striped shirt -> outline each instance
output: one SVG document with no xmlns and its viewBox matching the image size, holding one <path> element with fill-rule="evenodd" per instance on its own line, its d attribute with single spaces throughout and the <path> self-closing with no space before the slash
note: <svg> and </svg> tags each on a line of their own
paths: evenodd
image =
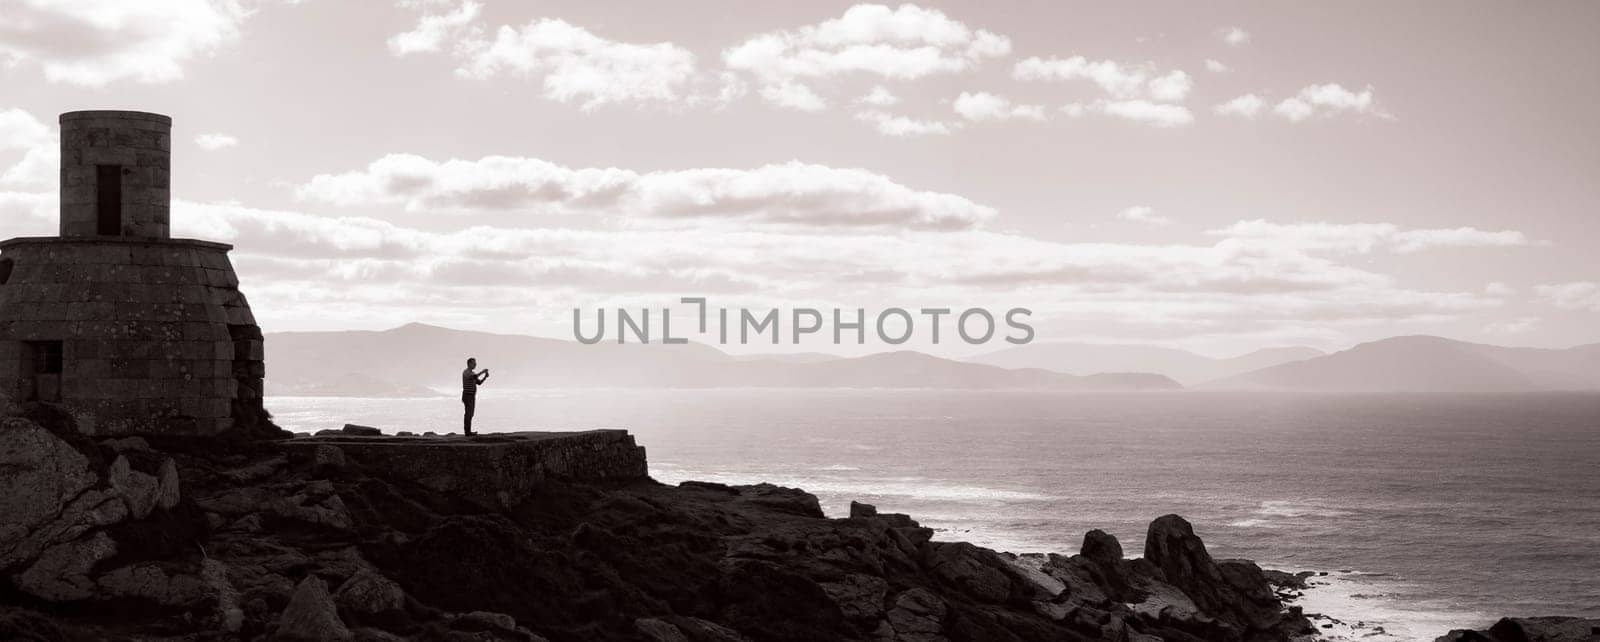
<svg viewBox="0 0 1600 642">
<path fill-rule="evenodd" d="M 462 376 L 462 381 L 463 393 L 475 394 L 478 384 L 477 375 L 469 368 L 463 371 Z"/>
</svg>

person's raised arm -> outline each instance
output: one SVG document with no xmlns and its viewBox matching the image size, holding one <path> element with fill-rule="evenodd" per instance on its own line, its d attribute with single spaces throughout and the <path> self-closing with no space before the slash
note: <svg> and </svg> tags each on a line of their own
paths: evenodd
<svg viewBox="0 0 1600 642">
<path fill-rule="evenodd" d="M 489 376 L 489 369 L 485 369 L 478 374 L 477 383 L 482 384 Z"/>
</svg>

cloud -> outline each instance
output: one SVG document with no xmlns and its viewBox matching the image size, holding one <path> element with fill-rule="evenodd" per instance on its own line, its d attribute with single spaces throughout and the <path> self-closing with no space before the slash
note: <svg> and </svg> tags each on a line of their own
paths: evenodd
<svg viewBox="0 0 1600 642">
<path fill-rule="evenodd" d="M 1207 234 L 1312 251 L 1327 251 L 1364 254 L 1382 250 L 1403 253 L 1410 253 L 1445 247 L 1508 247 L 1529 245 L 1529 241 L 1522 232 L 1511 230 L 1492 232 L 1469 227 L 1442 229 L 1403 229 L 1393 223 L 1275 223 L 1260 219 L 1239 221 L 1227 227 L 1209 230 Z"/>
<path fill-rule="evenodd" d="M 1540 318 L 1531 316 L 1523 316 L 1512 320 L 1487 324 L 1483 328 L 1483 332 L 1490 334 L 1524 334 L 1536 328 L 1540 322 Z"/>
<path fill-rule="evenodd" d="M 1239 27 L 1235 26 L 1223 29 L 1220 33 L 1222 40 L 1231 46 L 1241 46 L 1249 42 L 1251 37 L 1250 33 Z"/>
<path fill-rule="evenodd" d="M 1318 85 L 1311 85 L 1304 88 L 1295 96 L 1279 102 L 1273 109 L 1273 113 L 1292 122 L 1299 122 L 1315 116 L 1327 117 L 1341 113 L 1375 113 L 1373 101 L 1373 90 L 1369 87 L 1360 92 L 1353 92 L 1336 83 Z"/>
<path fill-rule="evenodd" d="M 1213 111 L 1220 115 L 1238 116 L 1250 119 L 1257 117 L 1265 106 L 1265 99 L 1253 93 L 1249 93 L 1234 98 L 1226 102 L 1213 107 Z"/>
<path fill-rule="evenodd" d="M 1109 60 L 1092 61 L 1082 56 L 1074 56 L 1066 59 L 1031 57 L 1018 62 L 1013 66 L 1012 77 L 1023 81 L 1058 81 L 1089 80 L 1112 97 L 1125 99 L 1146 95 L 1162 101 L 1178 101 L 1186 97 L 1192 85 L 1187 74 L 1179 69 L 1160 75 L 1152 64 L 1130 65 Z"/>
<path fill-rule="evenodd" d="M 975 122 L 995 120 L 1022 119 L 1041 121 L 1045 119 L 1044 107 L 1037 105 L 1013 105 L 1007 98 L 984 92 L 962 92 L 953 103 L 953 110 L 962 117 Z"/>
<path fill-rule="evenodd" d="M 442 3 L 412 5 L 425 11 L 414 29 L 392 36 L 387 43 L 394 54 L 442 53 L 457 60 L 456 75 L 480 81 L 507 75 L 540 80 L 545 98 L 564 103 L 576 102 L 585 110 L 616 104 L 642 104 L 674 106 L 727 103 L 745 93 L 744 81 L 729 73 L 712 74 L 697 69 L 696 57 L 687 49 L 669 42 L 639 44 L 610 40 L 564 20 L 547 18 L 533 20 L 521 26 L 502 25 L 491 32 L 480 24 L 481 4 L 473 0 L 466 0 L 452 10 L 441 13 Z"/>
<path fill-rule="evenodd" d="M 341 205 L 399 205 L 412 212 L 474 212 L 515 211 L 532 215 L 557 214 L 619 215 L 635 224 L 663 224 L 681 220 L 705 223 L 720 220 L 784 226 L 857 227 L 870 226 L 935 230 L 965 229 L 978 226 L 994 216 L 995 210 L 952 194 L 914 190 L 873 172 L 792 162 L 749 169 L 694 169 L 641 173 L 615 168 L 571 169 L 533 158 L 493 156 L 475 160 L 433 161 L 416 155 L 388 155 L 355 172 L 318 175 L 297 190 L 299 198 Z"/>
<path fill-rule="evenodd" d="M 226 148 L 235 147 L 239 142 L 237 138 L 229 135 L 218 133 L 209 133 L 198 135 L 195 139 L 195 144 L 202 149 L 208 151 L 214 151 Z"/>
<path fill-rule="evenodd" d="M 1152 78 L 1148 84 L 1149 91 L 1152 98 L 1164 102 L 1180 102 L 1186 99 L 1193 86 L 1192 80 L 1187 73 L 1180 70 L 1175 70 L 1166 74 Z"/>
<path fill-rule="evenodd" d="M 1215 73 L 1223 73 L 1230 70 L 1226 64 L 1214 59 L 1205 59 L 1204 64 L 1205 68 L 1210 72 Z"/>
<path fill-rule="evenodd" d="M 1184 126 L 1193 122 L 1193 115 L 1187 108 L 1180 105 L 1162 104 L 1140 99 L 1132 100 L 1101 100 L 1088 103 L 1070 103 L 1061 107 L 1060 112 L 1076 119 L 1091 114 L 1102 114 L 1164 128 Z"/>
<path fill-rule="evenodd" d="M 1539 285 L 1535 287 L 1535 293 L 1543 300 L 1561 309 L 1600 312 L 1600 283 L 1589 281 L 1574 281 L 1570 282 Z"/>
<path fill-rule="evenodd" d="M 856 103 L 870 105 L 878 107 L 885 107 L 892 106 L 901 102 L 901 99 L 894 94 L 889 90 L 881 85 L 875 85 L 870 92 L 857 99 Z"/>
<path fill-rule="evenodd" d="M 873 124 L 876 131 L 887 136 L 898 137 L 905 137 L 925 135 L 946 135 L 958 128 L 959 123 L 949 123 L 933 120 L 921 120 L 899 115 L 892 114 L 879 110 L 862 110 L 855 114 L 856 119 Z"/>
<path fill-rule="evenodd" d="M 132 2 L 124 0 L 80 0 L 72 2 L 43 2 L 36 0 L 10 0 L 0 12 L 0 59 L 11 65 L 38 66 L 48 81 L 97 88 L 116 81 L 129 80 L 144 83 L 164 83 L 183 78 L 186 64 L 238 39 L 240 25 L 249 14 L 236 0 L 171 0 L 160 2 Z"/>
<path fill-rule="evenodd" d="M 827 108 L 827 102 L 809 87 L 800 83 L 790 82 L 778 82 L 764 85 L 757 91 L 762 98 L 778 106 L 794 110 L 814 112 L 823 110 Z"/>
<path fill-rule="evenodd" d="M 456 73 L 464 77 L 486 79 L 502 74 L 541 76 L 545 97 L 561 102 L 578 101 L 585 110 L 608 104 L 636 102 L 674 103 L 689 98 L 692 84 L 696 79 L 695 56 L 688 50 L 671 43 L 635 44 L 611 41 L 560 19 L 540 19 L 518 28 L 502 25 L 491 40 L 465 42 L 461 47 L 466 55 Z"/>
<path fill-rule="evenodd" d="M 25 110 L 13 108 L 0 111 L 0 152 L 22 151 L 22 156 L 16 164 L 0 172 L 0 186 L 22 186 L 51 184 L 58 180 L 59 149 L 55 127 L 40 120 Z"/>
<path fill-rule="evenodd" d="M 1146 206 L 1133 206 L 1118 212 L 1117 218 L 1123 220 L 1135 222 L 1147 225 L 1158 226 L 1162 226 L 1170 224 L 1172 219 L 1155 215 L 1152 207 Z"/>
<path fill-rule="evenodd" d="M 723 63 L 730 69 L 751 74 L 762 87 L 800 84 L 851 74 L 864 74 L 902 80 L 969 71 L 986 59 L 1009 55 L 1011 48 L 1009 38 L 979 29 L 973 29 L 939 11 L 905 3 L 895 8 L 877 4 L 856 4 L 836 18 L 812 25 L 760 34 L 722 51 Z M 771 100 L 795 90 L 761 94 Z M 782 107 L 792 103 L 774 102 Z"/>
<path fill-rule="evenodd" d="M 387 42 L 391 52 L 398 56 L 403 56 L 408 54 L 440 51 L 446 40 L 459 34 L 477 21 L 482 9 L 481 3 L 470 0 L 464 0 L 459 7 L 447 13 L 429 13 L 421 16 L 417 25 L 413 30 L 394 35 Z"/>
<path fill-rule="evenodd" d="M 1516 290 L 1503 282 L 1496 281 L 1485 284 L 1484 293 L 1490 296 L 1502 298 L 1509 297 L 1515 295 Z"/>
</svg>

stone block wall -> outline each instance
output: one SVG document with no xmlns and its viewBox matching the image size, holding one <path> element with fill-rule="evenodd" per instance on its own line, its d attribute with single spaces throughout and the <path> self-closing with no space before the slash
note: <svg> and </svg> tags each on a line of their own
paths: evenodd
<svg viewBox="0 0 1600 642">
<path fill-rule="evenodd" d="M 95 434 L 215 434 L 233 427 L 236 418 L 260 416 L 263 377 L 262 338 L 227 256 L 229 245 L 189 240 L 154 240 L 124 237 L 18 238 L 0 243 L 0 352 L 0 393 L 20 402 L 35 399 L 57 401 L 80 417 L 80 424 Z M 60 374 L 41 377 L 38 373 L 39 345 L 60 342 Z"/>
</svg>

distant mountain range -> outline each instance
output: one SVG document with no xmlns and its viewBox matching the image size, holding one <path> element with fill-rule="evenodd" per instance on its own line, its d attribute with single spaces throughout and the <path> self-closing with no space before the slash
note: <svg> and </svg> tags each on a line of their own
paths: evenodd
<svg viewBox="0 0 1600 642">
<path fill-rule="evenodd" d="M 1097 390 L 1171 390 L 1182 386 L 1160 374 L 1101 374 L 1078 376 L 1040 369 L 1012 369 L 946 359 L 906 350 L 846 359 L 822 354 L 731 356 L 706 345 L 627 344 L 601 343 L 590 345 L 548 338 L 463 331 L 415 323 L 389 330 L 273 333 L 266 336 L 269 394 L 301 394 L 367 396 L 415 396 L 421 388 L 449 391 L 459 389 L 459 374 L 470 355 L 491 371 L 490 386 L 521 387 L 797 387 Z"/>
<path fill-rule="evenodd" d="M 269 394 L 360 396 L 408 396 L 455 393 L 466 356 L 476 356 L 492 373 L 489 385 L 519 388 L 598 387 L 703 388 L 726 387 L 1003 389 L 1082 391 L 1179 389 L 1237 390 L 1409 392 L 1481 392 L 1557 390 L 1600 390 L 1600 343 L 1566 349 L 1514 348 L 1464 342 L 1429 336 L 1404 336 L 1366 343 L 1330 355 L 1307 347 L 1273 348 L 1220 360 L 1180 350 L 1150 346 L 1042 343 L 1019 346 L 961 361 L 906 350 L 848 358 L 818 353 L 729 355 L 705 344 L 580 344 L 574 341 L 457 330 L 415 323 L 389 330 L 273 333 L 266 337 Z"/>
<path fill-rule="evenodd" d="M 1323 351 L 1301 346 L 1263 349 L 1233 358 L 1217 359 L 1178 349 L 1147 345 L 1041 342 L 1012 347 L 973 358 L 969 361 L 1009 368 L 1037 368 L 1078 375 L 1107 372 L 1143 372 L 1163 374 L 1186 385 L 1212 381 L 1280 364 L 1322 356 Z"/>
<path fill-rule="evenodd" d="M 1550 390 L 1600 390 L 1600 343 L 1565 349 L 1515 348 L 1465 342 L 1431 336 L 1402 336 L 1366 343 L 1329 355 L 1267 367 L 1201 386 L 1207 389 L 1296 390 L 1317 391 L 1412 392 L 1498 392 Z"/>
</svg>

